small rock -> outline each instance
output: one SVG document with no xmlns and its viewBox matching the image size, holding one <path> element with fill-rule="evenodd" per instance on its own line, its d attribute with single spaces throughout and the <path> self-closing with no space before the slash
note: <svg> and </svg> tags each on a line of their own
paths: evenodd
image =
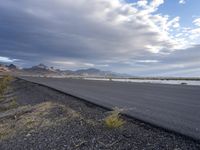
<svg viewBox="0 0 200 150">
<path fill-rule="evenodd" d="M 29 132 L 26 136 L 26 137 L 30 137 L 31 135 Z"/>
</svg>

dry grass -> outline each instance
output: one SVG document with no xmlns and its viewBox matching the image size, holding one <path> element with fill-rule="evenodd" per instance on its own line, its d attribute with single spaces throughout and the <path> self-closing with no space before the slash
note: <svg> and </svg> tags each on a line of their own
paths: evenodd
<svg viewBox="0 0 200 150">
<path fill-rule="evenodd" d="M 16 100 L 16 99 L 13 98 L 13 99 L 7 102 L 8 103 L 0 104 L 0 112 L 2 112 L 13 109 L 18 107 L 19 105 Z M 2 99 L 2 101 L 3 101 L 3 100 Z"/>
<path fill-rule="evenodd" d="M 18 107 L 18 102 L 17 104 L 16 99 L 13 98 L 11 99 L 7 97 L 9 95 L 6 95 L 6 91 L 8 91 L 8 89 L 10 86 L 10 82 L 11 82 L 13 78 L 12 77 L 7 75 L 8 76 L 3 76 L 3 78 L 0 78 L 0 102 L 2 102 L 6 101 L 6 103 L 0 105 L 0 111 L 4 111 Z M 9 101 L 7 100 L 10 99 Z"/>
<path fill-rule="evenodd" d="M 17 108 L 19 105 L 15 99 L 13 99 L 9 104 L 9 109 Z"/>
<path fill-rule="evenodd" d="M 10 76 L 5 76 L 2 78 L 0 78 L 0 96 L 2 97 L 5 92 L 8 88 L 9 85 L 12 80 L 12 77 Z"/>
<path fill-rule="evenodd" d="M 29 130 L 36 130 L 40 128 L 47 127 L 57 126 L 58 125 L 64 121 L 64 123 L 70 122 L 72 120 L 76 118 L 77 119 L 80 117 L 78 113 L 72 109 L 64 105 L 56 103 L 50 102 L 45 102 L 32 106 L 28 106 L 30 105 L 18 107 L 17 109 L 8 110 L 15 112 L 9 118 L 1 119 L 0 122 L 0 140 L 5 139 L 20 132 L 22 132 L 28 129 Z M 55 109 L 58 110 L 62 110 L 58 113 L 60 114 L 54 114 L 56 113 Z M 13 102 L 13 106 L 16 106 L 15 102 Z M 19 112 L 13 111 L 17 110 L 18 108 Z M 22 113 L 18 113 L 20 112 L 24 112 Z M 7 111 L 3 112 L 6 113 L 6 112 Z"/>
<path fill-rule="evenodd" d="M 0 140 L 4 139 L 10 135 L 11 131 L 12 131 L 10 126 L 12 125 L 8 124 L 4 123 L 6 124 L 0 124 Z"/>
<path fill-rule="evenodd" d="M 118 128 L 124 125 L 125 121 L 124 120 L 120 118 L 120 111 L 121 113 L 120 109 L 115 108 L 112 112 L 111 110 L 111 112 L 104 120 L 106 126 L 110 128 Z"/>
</svg>

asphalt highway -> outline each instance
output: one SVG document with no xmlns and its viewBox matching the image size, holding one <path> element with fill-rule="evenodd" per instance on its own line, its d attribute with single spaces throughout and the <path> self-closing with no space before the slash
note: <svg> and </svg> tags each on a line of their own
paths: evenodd
<svg viewBox="0 0 200 150">
<path fill-rule="evenodd" d="M 189 136 L 198 140 L 200 140 L 200 86 L 177 85 L 161 84 L 139 83 L 114 82 L 110 81 L 98 81 L 75 79 L 68 79 L 46 78 L 27 77 L 23 77 L 23 79 L 50 87 L 75 96 L 84 99 L 93 103 L 107 107 L 112 108 L 116 107 L 124 109 L 123 113 L 127 114 L 135 118 L 169 130 Z"/>
</svg>

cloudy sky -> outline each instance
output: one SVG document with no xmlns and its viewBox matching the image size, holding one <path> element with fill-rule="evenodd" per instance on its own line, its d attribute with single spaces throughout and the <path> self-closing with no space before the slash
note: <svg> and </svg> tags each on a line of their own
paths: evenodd
<svg viewBox="0 0 200 150">
<path fill-rule="evenodd" d="M 97 68 L 104 70 L 109 70 L 121 73 L 126 73 L 139 76 L 200 76 L 200 0 L 75 0 L 0 0 L 0 62 L 7 63 L 14 63 L 22 67 L 27 67 L 42 63 L 62 69 Z"/>
</svg>

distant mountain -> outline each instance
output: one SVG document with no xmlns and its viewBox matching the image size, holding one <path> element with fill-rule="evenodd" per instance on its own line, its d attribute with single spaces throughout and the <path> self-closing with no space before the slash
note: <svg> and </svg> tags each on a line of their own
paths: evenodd
<svg viewBox="0 0 200 150">
<path fill-rule="evenodd" d="M 30 68 L 26 68 L 26 70 L 42 70 L 45 71 L 43 70 L 50 71 L 56 71 L 52 68 L 54 67 L 49 67 L 43 64 L 39 64 L 39 65 L 34 66 Z"/>
<path fill-rule="evenodd" d="M 23 69 L 24 73 L 27 73 L 36 75 L 57 76 L 75 76 L 92 77 L 109 77 L 113 76 L 115 77 L 118 75 L 109 71 L 102 71 L 98 69 L 94 68 L 85 69 L 75 70 L 77 71 L 67 70 L 62 71 L 58 69 L 54 69 L 53 67 L 49 67 L 43 64 L 38 64 L 40 65 L 34 66 L 30 68 Z"/>
<path fill-rule="evenodd" d="M 54 69 L 54 67 L 49 67 L 43 64 L 41 64 L 28 68 L 19 69 L 16 65 L 12 64 L 6 66 L 0 64 L 0 72 L 10 72 L 16 75 L 22 75 L 39 76 L 60 76 L 65 77 L 70 76 L 87 77 L 122 77 L 122 75 L 120 74 L 115 73 L 108 71 L 103 71 L 95 68 L 83 69 L 78 70 L 74 71 L 70 70 L 64 70 Z"/>
<path fill-rule="evenodd" d="M 49 69 L 49 67 L 43 64 L 40 64 L 29 68 L 25 68 L 22 70 L 31 71 L 51 71 L 51 69 Z"/>
<path fill-rule="evenodd" d="M 98 76 L 96 77 L 101 76 L 105 76 L 103 77 L 108 76 L 112 76 L 115 74 L 109 71 L 102 71 L 98 69 L 94 68 L 90 68 L 88 69 L 84 69 L 78 70 L 74 72 L 76 75 L 85 76 Z"/>
<path fill-rule="evenodd" d="M 39 64 L 39 65 L 34 66 L 30 69 L 43 69 L 47 70 L 48 68 L 49 67 L 43 64 Z"/>
<path fill-rule="evenodd" d="M 17 70 L 18 68 L 16 65 L 12 64 L 5 66 L 10 70 Z"/>
<path fill-rule="evenodd" d="M 39 65 L 34 66 L 30 68 L 25 68 L 24 67 L 23 72 L 26 73 L 37 75 L 45 75 L 52 74 L 56 74 L 57 71 L 52 67 L 49 67 L 43 64 L 39 64 Z"/>
</svg>

